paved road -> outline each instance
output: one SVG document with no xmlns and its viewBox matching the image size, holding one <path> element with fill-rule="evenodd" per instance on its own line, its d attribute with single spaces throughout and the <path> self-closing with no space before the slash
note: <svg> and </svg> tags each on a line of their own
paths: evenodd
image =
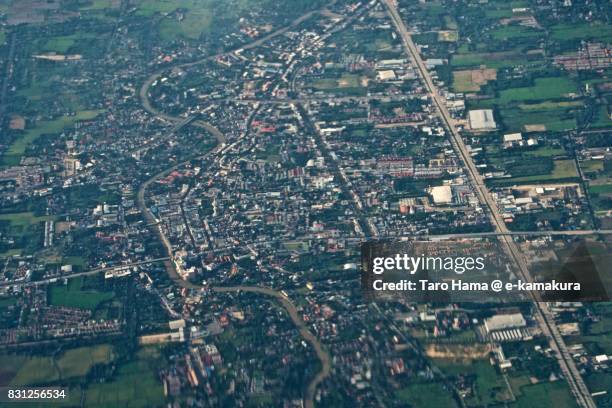
<svg viewBox="0 0 612 408">
<path fill-rule="evenodd" d="M 0 287 L 14 286 L 25 287 L 35 286 L 52 283 L 53 281 L 61 279 L 67 279 L 76 277 L 96 274 L 112 270 L 119 269 L 128 268 L 136 266 L 166 261 L 170 258 L 167 257 L 159 258 L 131 263 L 93 269 L 86 271 L 63 275 L 56 277 L 38 281 L 24 282 L 23 283 L 17 282 L 6 282 L 0 283 Z"/>
<path fill-rule="evenodd" d="M 287 311 L 299 330 L 302 337 L 312 345 L 322 365 L 321 371 L 312 379 L 307 388 L 304 398 L 304 403 L 307 408 L 314 408 L 314 397 L 317 387 L 329 374 L 331 370 L 331 360 L 329 355 L 318 340 L 307 328 L 305 324 L 299 316 L 295 307 L 291 301 L 280 293 L 269 288 L 240 286 L 238 287 L 218 287 L 213 289 L 219 292 L 244 291 L 262 294 L 275 297 Z M 173 255 L 172 247 L 157 221 L 146 205 L 145 197 L 147 188 L 157 180 L 194 159 L 190 159 L 159 172 L 148 179 L 140 186 L 137 196 L 137 203 L 147 222 L 159 237 L 169 257 L 165 262 L 167 272 L 172 280 L 179 286 L 193 289 L 202 288 L 202 286 L 191 283 L 180 278 L 173 263 L 170 259 Z M 188 118 L 168 115 L 155 108 L 149 98 L 149 90 L 152 84 L 170 67 L 166 67 L 151 75 L 141 87 L 139 94 L 143 108 L 153 115 L 170 122 L 181 124 L 188 120 Z M 201 120 L 195 120 L 192 124 L 203 128 L 212 134 L 218 141 L 218 146 L 207 153 L 195 158 L 202 158 L 220 153 L 232 147 L 237 141 L 228 146 L 225 145 L 226 139 L 222 132 L 208 122 Z M 286 26 L 234 51 L 244 50 L 256 47 L 273 38 L 286 32 L 312 16 L 324 10 L 324 8 L 304 14 Z M 184 68 L 202 63 L 216 58 L 221 55 L 214 55 L 192 62 L 178 65 L 178 67 Z M 170 132 L 163 136 L 161 140 L 171 136 L 175 131 L 174 127 Z"/>
<path fill-rule="evenodd" d="M 451 135 L 451 142 L 461 158 L 481 203 L 488 207 L 490 218 L 497 231 L 503 234 L 500 240 L 517 266 L 520 278 L 531 283 L 533 279 L 528 269 L 527 264 L 518 247 L 511 237 L 495 202 L 485 185 L 482 177 L 478 171 L 446 106 L 445 101 L 439 93 L 406 27 L 397 10 L 394 0 L 383 0 L 387 8 L 388 13 L 402 39 L 403 45 L 412 58 L 423 81 L 437 109 L 438 113 Z M 534 294 L 533 299 L 536 311 L 535 315 L 544 333 L 551 341 L 551 348 L 556 352 L 561 369 L 579 405 L 586 408 L 595 408 L 596 406 L 555 324 L 554 319 L 547 306 L 538 296 Z"/>
</svg>

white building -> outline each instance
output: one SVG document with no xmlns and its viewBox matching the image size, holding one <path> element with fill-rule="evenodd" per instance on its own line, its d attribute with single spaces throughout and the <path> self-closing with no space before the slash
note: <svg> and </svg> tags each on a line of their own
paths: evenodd
<svg viewBox="0 0 612 408">
<path fill-rule="evenodd" d="M 432 197 L 435 204 L 440 205 L 448 204 L 452 203 L 452 191 L 451 186 L 445 185 L 443 186 L 435 186 L 430 189 L 430 193 Z"/>
<path fill-rule="evenodd" d="M 515 313 L 513 314 L 508 314 L 496 315 L 484 320 L 486 321 L 484 323 L 485 328 L 488 333 L 498 330 L 503 330 L 513 328 L 526 327 L 526 322 L 521 313 Z"/>
<path fill-rule="evenodd" d="M 469 122 L 471 130 L 480 131 L 491 131 L 497 128 L 494 118 L 492 109 L 482 109 L 480 110 L 473 110 L 469 111 Z"/>
</svg>

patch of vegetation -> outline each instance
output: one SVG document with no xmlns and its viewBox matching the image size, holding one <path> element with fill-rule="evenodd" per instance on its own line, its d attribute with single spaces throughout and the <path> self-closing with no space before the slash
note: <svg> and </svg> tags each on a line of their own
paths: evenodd
<svg viewBox="0 0 612 408">
<path fill-rule="evenodd" d="M 451 395 L 450 391 L 446 389 L 441 383 L 417 383 L 404 388 L 396 392 L 396 397 L 403 402 L 408 404 L 412 407 L 416 408 L 443 407 L 456 407 L 457 405 Z"/>
<path fill-rule="evenodd" d="M 82 277 L 77 277 L 70 279 L 66 285 L 54 285 L 49 287 L 48 292 L 48 302 L 50 305 L 71 307 L 85 309 L 95 310 L 101 304 L 113 298 L 114 292 L 101 292 L 93 290 L 82 290 L 83 281 Z"/>
<path fill-rule="evenodd" d="M 65 116 L 49 121 L 42 121 L 37 123 L 35 128 L 26 130 L 25 133 L 10 144 L 8 149 L 3 155 L 0 164 L 5 166 L 18 165 L 28 146 L 36 141 L 41 136 L 45 134 L 55 134 L 59 133 L 64 129 L 73 125 L 80 120 L 88 120 L 94 118 L 104 111 L 100 110 L 92 110 L 90 111 L 82 111 L 73 116 Z"/>
</svg>

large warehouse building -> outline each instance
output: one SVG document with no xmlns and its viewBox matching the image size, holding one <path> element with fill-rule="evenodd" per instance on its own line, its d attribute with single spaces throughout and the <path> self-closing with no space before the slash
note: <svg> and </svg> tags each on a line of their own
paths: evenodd
<svg viewBox="0 0 612 408">
<path fill-rule="evenodd" d="M 483 109 L 479 110 L 473 110 L 469 111 L 469 122 L 471 130 L 478 131 L 489 131 L 496 130 L 497 126 L 491 109 Z"/>
</svg>

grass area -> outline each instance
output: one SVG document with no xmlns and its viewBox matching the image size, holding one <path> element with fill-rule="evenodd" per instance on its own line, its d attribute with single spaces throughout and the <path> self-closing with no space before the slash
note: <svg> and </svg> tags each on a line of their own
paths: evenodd
<svg viewBox="0 0 612 408">
<path fill-rule="evenodd" d="M 596 23 L 591 24 L 587 23 L 573 23 L 571 24 L 559 24 L 551 27 L 551 38 L 557 41 L 588 40 L 593 40 L 607 42 L 612 41 L 612 24 Z"/>
<path fill-rule="evenodd" d="M 449 391 L 444 389 L 442 385 L 438 383 L 422 383 L 420 384 L 413 384 L 396 392 L 396 397 L 403 402 L 408 404 L 412 407 L 416 408 L 443 407 L 453 408 L 457 406 Z"/>
<path fill-rule="evenodd" d="M 475 401 L 469 401 L 468 405 L 472 405 L 471 402 L 477 403 L 478 405 L 487 406 L 494 404 L 511 400 L 511 394 L 503 378 L 489 362 L 488 359 L 465 361 L 456 361 L 437 359 L 435 361 L 437 366 L 448 375 L 471 375 L 475 377 L 475 382 L 477 398 Z"/>
<path fill-rule="evenodd" d="M 492 36 L 494 40 L 499 41 L 503 41 L 515 39 L 531 39 L 543 33 L 532 28 L 522 26 L 518 25 L 507 25 L 509 26 L 504 26 L 492 31 Z"/>
<path fill-rule="evenodd" d="M 529 63 L 524 54 L 513 51 L 503 51 L 505 52 L 482 53 L 472 53 L 470 52 L 457 54 L 452 57 L 451 64 L 456 67 L 486 66 L 490 68 L 499 68 L 509 66 L 516 66 Z"/>
<path fill-rule="evenodd" d="M 504 123 L 508 131 L 523 131 L 525 126 L 530 125 L 543 125 L 549 131 L 560 131 L 572 129 L 576 128 L 576 122 L 574 112 L 568 109 L 562 109 L 540 110 L 536 111 L 532 110 L 526 111 L 513 107 L 500 109 L 500 113 Z"/>
<path fill-rule="evenodd" d="M 612 373 L 601 372 L 597 373 L 592 373 L 585 377 L 585 381 L 589 390 L 593 392 L 606 391 L 608 389 L 608 395 L 597 397 L 596 396 L 595 401 L 599 404 L 598 406 L 606 407 L 612 405 L 612 396 L 609 391 L 612 390 Z"/>
<path fill-rule="evenodd" d="M 84 11 L 89 10 L 105 10 L 111 8 L 113 4 L 111 0 L 92 0 L 90 4 L 80 7 L 80 9 Z"/>
<path fill-rule="evenodd" d="M 602 160 L 586 160 L 580 163 L 581 167 L 584 172 L 598 172 L 603 170 L 604 168 L 604 161 Z"/>
<path fill-rule="evenodd" d="M 34 224 L 54 219 L 54 216 L 36 216 L 31 212 L 21 212 L 19 213 L 14 213 L 0 214 L 0 220 L 9 221 L 11 225 L 11 227 L 26 228 Z"/>
<path fill-rule="evenodd" d="M 553 170 L 551 174 L 542 174 L 530 176 L 516 177 L 505 179 L 499 179 L 504 184 L 513 184 L 518 183 L 522 184 L 535 183 L 553 183 L 559 180 L 570 179 L 578 176 L 576 170 L 574 160 L 555 160 Z"/>
<path fill-rule="evenodd" d="M 565 382 L 558 381 L 550 383 L 543 383 L 521 387 L 522 396 L 514 403 L 509 406 L 513 408 L 521 408 L 542 407 L 549 406 L 554 403 L 555 408 L 571 408 L 576 407 L 576 403 Z"/>
<path fill-rule="evenodd" d="M 106 344 L 90 347 L 84 347 L 68 350 L 63 355 L 57 362 L 57 366 L 60 372 L 61 379 L 69 378 L 80 377 L 85 376 L 93 365 L 107 363 L 114 360 L 113 350 L 111 346 Z"/>
<path fill-rule="evenodd" d="M 4 44 L 4 43 L 6 40 L 6 34 L 4 30 L 2 29 L 0 29 L 0 45 Z"/>
<path fill-rule="evenodd" d="M 188 12 L 184 19 L 180 21 L 173 18 L 167 18 L 162 21 L 159 26 L 159 32 L 162 39 L 169 41 L 176 39 L 180 37 L 195 40 L 199 38 L 203 34 L 209 31 L 213 23 L 213 9 L 202 9 Z"/>
<path fill-rule="evenodd" d="M 76 42 L 75 38 L 72 36 L 66 36 L 62 37 L 55 37 L 47 40 L 42 48 L 46 51 L 54 51 L 60 53 L 64 53 L 68 51 Z"/>
<path fill-rule="evenodd" d="M 518 105 L 521 110 L 526 111 L 552 110 L 553 109 L 565 108 L 582 107 L 584 102 L 578 101 L 563 101 L 557 102 L 548 101 L 544 102 L 527 104 L 522 104 Z"/>
<path fill-rule="evenodd" d="M 77 32 L 77 33 L 69 35 L 50 37 L 44 40 L 39 46 L 42 51 L 51 52 L 56 52 L 62 54 L 68 52 L 73 47 L 78 45 L 82 48 L 87 45 L 89 41 L 98 39 L 97 35 L 86 32 Z"/>
<path fill-rule="evenodd" d="M 589 185 L 589 190 L 591 193 L 598 194 L 612 194 L 612 184 L 602 184 L 600 185 Z"/>
<path fill-rule="evenodd" d="M 77 256 L 72 256 L 68 257 L 63 257 L 62 260 L 62 264 L 76 266 L 82 268 L 86 266 L 87 262 L 85 258 Z"/>
<path fill-rule="evenodd" d="M 591 128 L 605 128 L 612 127 L 612 120 L 608 114 L 608 110 L 605 105 L 601 105 L 597 111 L 595 116 L 595 120 L 591 124 Z"/>
<path fill-rule="evenodd" d="M 158 354 L 152 355 L 147 352 L 138 352 L 139 359 L 119 367 L 117 371 L 115 379 L 111 382 L 100 384 L 91 384 L 86 391 L 85 400 L 85 406 L 90 407 L 117 407 L 121 406 L 138 407 L 145 407 L 162 406 L 165 400 L 162 386 L 156 375 L 157 371 L 156 363 Z"/>
<path fill-rule="evenodd" d="M 103 112 L 103 110 L 88 110 L 79 112 L 73 116 L 63 116 L 54 120 L 38 122 L 35 128 L 26 130 L 23 136 L 12 142 L 7 150 L 4 154 L 0 163 L 2 165 L 8 166 L 13 165 L 18 165 L 22 157 L 30 144 L 34 143 L 39 137 L 45 134 L 54 134 L 59 133 L 64 129 L 73 125 L 80 120 L 89 120 L 94 118 Z"/>
<path fill-rule="evenodd" d="M 5 383 L 19 386 L 39 384 L 43 385 L 66 379 L 85 376 L 94 364 L 108 363 L 114 360 L 112 348 L 108 343 L 94 346 L 82 347 L 68 350 L 58 357 L 42 356 L 4 355 L 0 356 L 0 377 Z"/>
<path fill-rule="evenodd" d="M 496 69 L 479 69 L 477 70 L 462 70 L 453 72 L 453 89 L 457 92 L 478 92 L 481 86 L 487 83 L 488 81 L 496 79 Z"/>
<path fill-rule="evenodd" d="M 82 277 L 78 277 L 69 280 L 67 285 L 58 285 L 50 286 L 48 290 L 48 301 L 50 305 L 71 307 L 85 309 L 95 310 L 100 304 L 114 298 L 114 292 L 101 292 L 90 290 L 82 290 Z"/>
<path fill-rule="evenodd" d="M 365 95 L 367 88 L 362 83 L 362 76 L 355 74 L 344 74 L 338 78 L 321 78 L 314 80 L 311 84 L 312 87 L 320 91 L 326 91 L 332 93 L 344 94 Z"/>
<path fill-rule="evenodd" d="M 556 156 L 565 155 L 566 151 L 562 148 L 558 147 L 547 146 L 543 146 L 535 150 L 525 152 L 524 155 L 530 157 L 552 157 Z"/>
<path fill-rule="evenodd" d="M 564 97 L 568 93 L 576 92 L 576 86 L 573 81 L 566 77 L 550 77 L 546 78 L 536 78 L 534 86 L 526 87 L 514 88 L 501 91 L 498 100 L 502 104 L 506 104 L 519 101 L 542 100 L 560 98 Z"/>
<path fill-rule="evenodd" d="M 149 17 L 161 12 L 163 14 L 172 12 L 180 8 L 184 3 L 186 8 L 189 8 L 188 5 L 193 3 L 193 1 L 167 0 L 138 0 L 133 3 L 137 10 L 136 13 L 143 16 Z"/>
<path fill-rule="evenodd" d="M 54 216 L 37 216 L 31 212 L 21 212 L 19 213 L 14 213 L 0 214 L 0 224 L 2 224 L 2 232 L 13 239 L 15 243 L 13 247 L 2 254 L 3 257 L 17 255 L 25 250 L 28 253 L 38 249 L 37 242 L 42 240 L 43 232 L 43 226 L 39 224 L 45 221 L 54 219 Z"/>
</svg>

